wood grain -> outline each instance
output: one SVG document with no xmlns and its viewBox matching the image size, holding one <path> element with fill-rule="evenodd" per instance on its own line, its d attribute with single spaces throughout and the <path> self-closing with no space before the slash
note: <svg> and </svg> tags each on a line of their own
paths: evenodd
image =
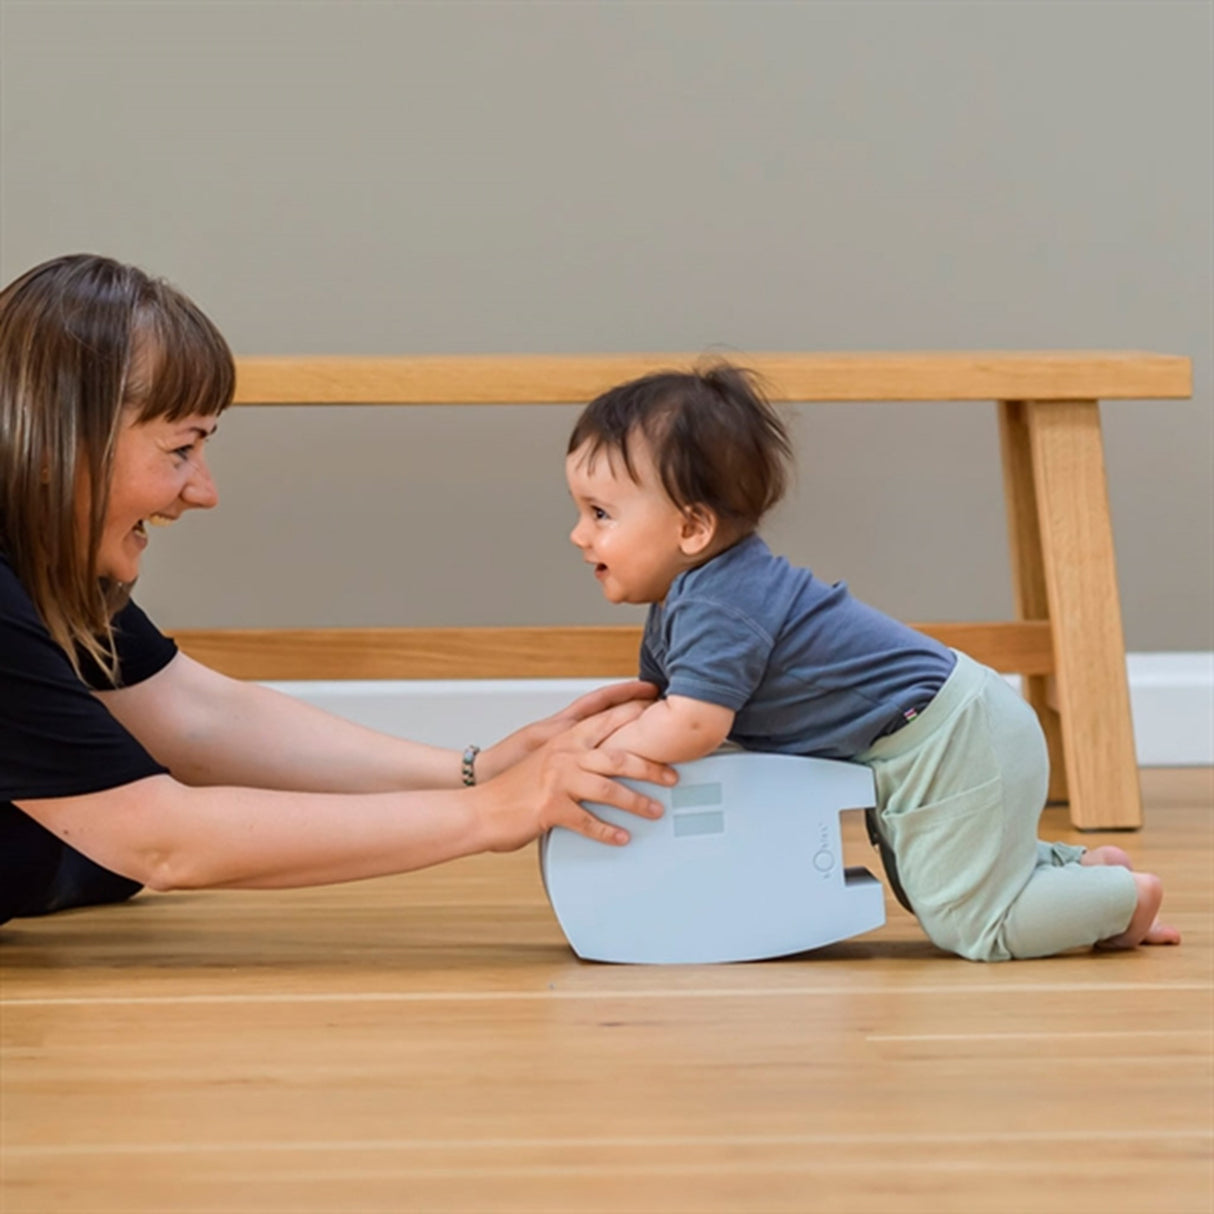
<svg viewBox="0 0 1214 1214">
<path fill-rule="evenodd" d="M 1040 521 L 1033 475 L 1033 462 L 1025 403 L 1005 400 L 999 404 L 1000 441 L 1006 516 L 1014 598 L 1018 617 L 1022 620 L 1049 621 L 1049 606 L 1041 544 Z M 1050 766 L 1048 797 L 1052 803 L 1065 803 L 1069 799 L 1061 723 L 1048 673 L 1026 672 L 1022 691 L 1038 715 L 1048 747 Z"/>
<path fill-rule="evenodd" d="M 522 627 L 518 628 L 223 629 L 219 630 L 176 630 L 173 635 L 183 650 L 195 659 L 233 677 L 262 680 L 325 679 L 443 679 L 636 677 L 642 629 L 635 627 Z M 922 631 L 1000 671 L 1042 674 L 1053 669 L 1052 645 L 1048 621 L 978 623 L 934 623 L 917 625 Z"/>
<path fill-rule="evenodd" d="M 1094 402 L 1029 402 L 1025 407 L 1033 461 L 1033 480 L 1039 515 L 1041 557 L 1057 661 L 1056 690 L 1073 822 L 1082 828 L 1137 828 L 1142 821 L 1111 522 L 1109 513 L 1098 405 Z"/>
<path fill-rule="evenodd" d="M 189 1214 L 225 1210 L 294 1214 L 597 1213 L 744 1214 L 821 1210 L 889 1214 L 1208 1214 L 1214 1193 L 1210 1168 L 1214 911 L 1214 772 L 1143 771 L 1149 824 L 1136 835 L 1083 836 L 1083 843 L 1116 842 L 1166 883 L 1165 912 L 1186 936 L 1180 947 L 981 966 L 939 954 L 891 898 L 885 927 L 861 938 L 786 961 L 719 967 L 624 967 L 581 964 L 567 949 L 544 897 L 533 850 L 472 859 L 403 877 L 317 890 L 143 895 L 127 905 L 14 922 L 0 929 L 0 1207 L 8 1214 Z M 849 863 L 876 864 L 857 822 L 844 831 Z M 1047 812 L 1044 835 L 1079 840 L 1061 811 Z"/>
<path fill-rule="evenodd" d="M 771 398 L 780 401 L 940 401 L 944 400 L 1182 398 L 1191 396 L 1191 366 L 1188 358 L 1145 352 L 1106 351 L 998 352 L 759 353 L 722 351 L 723 355 L 760 373 Z M 690 367 L 706 358 L 701 354 L 683 352 L 582 355 L 468 355 L 377 357 L 246 356 L 237 360 L 237 403 L 251 405 L 302 404 L 508 404 L 583 403 L 617 383 L 655 370 Z"/>
</svg>

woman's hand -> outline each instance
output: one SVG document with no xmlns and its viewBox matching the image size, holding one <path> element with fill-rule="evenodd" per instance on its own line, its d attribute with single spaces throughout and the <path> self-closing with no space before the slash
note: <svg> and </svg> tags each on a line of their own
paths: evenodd
<svg viewBox="0 0 1214 1214">
<path fill-rule="evenodd" d="M 516 764 L 548 742 L 580 722 L 603 713 L 617 705 L 638 702 L 644 705 L 656 698 L 659 690 L 652 684 L 639 681 L 627 681 L 596 689 L 582 696 L 557 713 L 521 728 L 479 754 L 476 761 L 477 776 L 483 782 L 490 780 Z"/>
<path fill-rule="evenodd" d="M 553 827 L 562 826 L 602 842 L 618 845 L 628 842 L 628 832 L 595 818 L 580 802 L 591 801 L 612 805 L 647 818 L 660 817 L 662 805 L 616 781 L 620 776 L 670 786 L 678 778 L 672 769 L 615 748 L 598 749 L 600 743 L 618 729 L 640 716 L 650 695 L 642 699 L 630 698 L 565 730 L 488 782 L 477 786 L 466 794 L 475 800 L 478 827 L 485 835 L 478 850 L 509 851 L 522 847 Z M 632 697 L 647 684 L 625 684 L 583 697 L 564 712 L 569 713 L 594 697 L 632 687 Z M 538 724 L 547 727 L 563 713 Z"/>
</svg>

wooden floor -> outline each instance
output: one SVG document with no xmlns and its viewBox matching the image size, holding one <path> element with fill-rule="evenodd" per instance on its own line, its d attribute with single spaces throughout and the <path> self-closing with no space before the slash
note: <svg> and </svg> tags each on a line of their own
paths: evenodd
<svg viewBox="0 0 1214 1214">
<path fill-rule="evenodd" d="M 314 892 L 143 896 L 128 905 L 0 927 L 3 1214 L 190 1212 L 625 1211 L 784 1211 L 1207 1214 L 1212 1208 L 1214 780 L 1209 769 L 1143 773 L 1148 826 L 1137 834 L 1082 836 L 1088 845 L 1113 839 L 1165 879 L 1167 917 L 1184 931 L 1183 947 L 981 966 L 938 954 L 894 902 L 881 932 L 789 961 L 724 967 L 656 968 L 585 965 L 568 952 L 542 894 L 534 852 L 469 860 L 432 873 Z M 1049 811 L 1044 833 L 1073 839 L 1062 811 Z M 851 829 L 848 862 L 878 865 Z"/>
</svg>

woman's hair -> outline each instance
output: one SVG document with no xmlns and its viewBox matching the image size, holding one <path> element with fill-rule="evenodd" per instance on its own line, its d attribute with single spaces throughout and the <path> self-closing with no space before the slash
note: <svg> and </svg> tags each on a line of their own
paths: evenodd
<svg viewBox="0 0 1214 1214">
<path fill-rule="evenodd" d="M 629 442 L 639 433 L 647 442 L 667 496 L 681 509 L 707 505 L 728 529 L 745 534 L 756 529 L 763 515 L 783 497 L 792 460 L 791 442 L 783 422 L 761 392 L 755 374 L 721 361 L 690 372 L 658 372 L 624 383 L 600 395 L 587 406 L 578 419 L 568 445 L 569 455 L 587 445 L 586 457 L 593 460 L 599 453 L 618 454 L 633 481 L 638 479 Z"/>
<path fill-rule="evenodd" d="M 130 588 L 102 581 L 98 571 L 98 550 L 108 504 L 115 444 L 124 417 L 129 411 L 137 422 L 217 415 L 231 403 L 236 376 L 231 351 L 213 323 L 181 292 L 135 268 L 98 255 L 78 254 L 55 259 L 31 269 L 0 291 L 0 545 L 50 632 L 79 673 L 82 654 L 90 656 L 113 681 L 117 674 L 111 620 Z"/>
</svg>

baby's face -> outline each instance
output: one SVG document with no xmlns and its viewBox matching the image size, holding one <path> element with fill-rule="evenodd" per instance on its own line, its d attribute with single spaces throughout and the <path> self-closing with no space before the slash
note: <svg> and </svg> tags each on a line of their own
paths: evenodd
<svg viewBox="0 0 1214 1214">
<path fill-rule="evenodd" d="M 631 478 L 619 454 L 603 451 L 591 458 L 585 445 L 566 458 L 566 477 L 579 516 L 569 538 L 593 569 L 606 598 L 613 603 L 651 603 L 663 601 L 674 578 L 695 563 L 686 547 L 696 524 L 666 496 L 647 444 L 634 438 L 629 449 L 638 480 Z"/>
</svg>

